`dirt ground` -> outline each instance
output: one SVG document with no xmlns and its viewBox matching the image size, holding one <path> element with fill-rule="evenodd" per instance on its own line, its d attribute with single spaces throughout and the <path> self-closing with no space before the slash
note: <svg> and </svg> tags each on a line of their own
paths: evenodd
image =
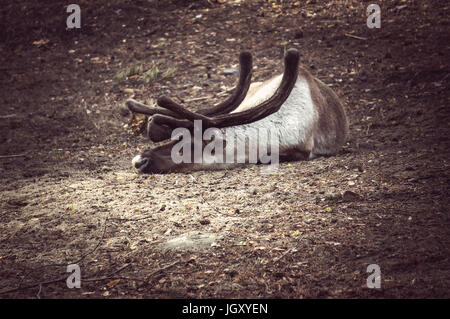
<svg viewBox="0 0 450 319">
<path fill-rule="evenodd" d="M 372 1 L 381 5 L 381 28 L 369 29 L 366 24 L 368 2 L 348 0 L 268 1 L 199 1 L 117 0 L 105 2 L 78 0 L 81 10 L 81 29 L 66 29 L 66 1 L 20 1 L 1 5 L 0 46 L 0 298 L 450 298 L 449 168 L 450 86 L 450 4 L 446 1 Z M 300 162 L 282 163 L 278 172 L 271 175 L 261 174 L 259 166 L 212 172 L 199 171 L 186 174 L 140 175 L 131 170 L 131 158 L 151 144 L 144 136 L 133 134 L 131 116 L 123 111 L 123 102 L 129 97 L 144 102 L 164 94 L 197 108 L 209 106 L 223 100 L 236 83 L 238 76 L 224 70 L 237 68 L 239 51 L 250 50 L 254 56 L 254 80 L 263 80 L 283 70 L 282 55 L 291 46 L 301 51 L 301 61 L 316 76 L 330 85 L 343 100 L 350 120 L 350 138 L 340 155 Z M 81 267 L 81 289 L 68 289 L 66 266 L 75 263 Z M 381 270 L 381 289 L 367 289 L 367 265 L 378 264 Z"/>
</svg>

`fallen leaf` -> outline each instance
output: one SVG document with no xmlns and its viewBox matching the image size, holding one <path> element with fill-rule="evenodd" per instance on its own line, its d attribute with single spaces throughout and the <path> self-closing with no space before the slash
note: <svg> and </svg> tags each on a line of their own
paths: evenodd
<svg viewBox="0 0 450 319">
<path fill-rule="evenodd" d="M 292 232 L 291 237 L 298 237 L 300 235 L 300 231 L 299 230 L 295 230 L 297 231 Z"/>
<path fill-rule="evenodd" d="M 120 279 L 115 279 L 117 280 L 113 280 L 108 283 L 107 284 L 108 287 L 111 288 L 112 288 L 117 285 L 120 281 Z"/>
<path fill-rule="evenodd" d="M 42 46 L 48 43 L 49 41 L 49 39 L 40 39 L 42 40 L 34 41 L 32 44 L 38 47 Z"/>
</svg>

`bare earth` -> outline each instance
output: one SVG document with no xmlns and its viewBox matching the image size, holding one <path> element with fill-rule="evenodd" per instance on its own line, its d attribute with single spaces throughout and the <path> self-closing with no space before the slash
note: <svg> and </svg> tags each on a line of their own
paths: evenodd
<svg viewBox="0 0 450 319">
<path fill-rule="evenodd" d="M 366 25 L 366 6 L 359 1 L 138 1 L 116 0 L 106 6 L 94 1 L 77 1 L 82 11 L 82 29 L 66 30 L 66 1 L 22 1 L 1 6 L 0 29 L 0 298 L 450 298 L 449 142 L 450 103 L 450 4 L 446 1 L 382 1 L 382 28 L 370 30 Z M 131 170 L 131 158 L 149 145 L 145 137 L 132 133 L 137 122 L 122 111 L 123 102 L 131 97 L 143 102 L 166 93 L 195 109 L 223 101 L 236 82 L 237 75 L 225 75 L 223 70 L 237 68 L 239 51 L 246 49 L 254 54 L 254 80 L 263 80 L 283 70 L 282 53 L 291 46 L 300 50 L 302 63 L 337 92 L 345 103 L 350 120 L 351 139 L 338 156 L 301 162 L 282 163 L 276 174 L 262 174 L 259 166 L 212 172 L 199 171 L 188 174 L 139 175 Z M 82 289 L 67 289 L 66 265 L 76 263 L 82 271 Z M 381 269 L 381 289 L 369 289 L 366 285 L 368 264 L 378 264 Z M 133 76 L 115 76 L 134 66 L 143 66 Z M 158 66 L 159 73 L 145 82 L 142 74 Z"/>
</svg>

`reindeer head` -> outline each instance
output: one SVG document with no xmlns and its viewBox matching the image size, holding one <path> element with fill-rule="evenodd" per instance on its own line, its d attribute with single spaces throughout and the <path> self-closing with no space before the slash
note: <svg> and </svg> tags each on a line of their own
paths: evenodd
<svg viewBox="0 0 450 319">
<path fill-rule="evenodd" d="M 128 108 L 133 112 L 152 115 L 147 127 L 147 135 L 154 142 L 167 141 L 161 145 L 152 149 L 145 150 L 142 154 L 135 156 L 132 161 L 132 166 L 142 173 L 161 173 L 173 171 L 180 171 L 197 167 L 216 166 L 202 161 L 205 157 L 199 158 L 200 154 L 197 150 L 206 148 L 206 143 L 201 139 L 195 138 L 213 130 L 223 132 L 226 128 L 230 128 L 245 125 L 249 126 L 278 111 L 289 96 L 297 80 L 299 64 L 299 54 L 297 50 L 291 49 L 286 52 L 285 59 L 285 69 L 279 86 L 271 97 L 256 105 L 241 111 L 234 112 L 245 99 L 250 86 L 252 71 L 252 55 L 248 52 L 241 52 L 240 57 L 240 75 L 238 84 L 233 93 L 227 100 L 213 107 L 195 112 L 190 111 L 167 97 L 162 97 L 157 100 L 158 107 L 151 107 L 131 99 L 127 101 Z M 179 138 L 180 132 L 194 136 L 184 144 L 182 153 L 177 147 L 180 142 Z M 222 142 L 226 145 L 229 141 L 220 134 L 207 134 L 218 142 Z M 191 160 L 180 162 L 174 159 L 174 155 L 184 156 Z M 225 156 L 225 154 L 211 154 L 215 157 Z"/>
</svg>

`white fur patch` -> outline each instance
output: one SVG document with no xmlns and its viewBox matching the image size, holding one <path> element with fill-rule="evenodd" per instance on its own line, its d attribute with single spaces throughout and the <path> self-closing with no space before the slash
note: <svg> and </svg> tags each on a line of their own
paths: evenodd
<svg viewBox="0 0 450 319">
<path fill-rule="evenodd" d="M 305 142 L 308 135 L 317 116 L 313 103 L 308 83 L 305 78 L 299 77 L 290 95 L 281 107 L 279 111 L 268 116 L 258 121 L 251 123 L 227 128 L 227 130 L 234 130 L 234 134 L 238 139 L 253 135 L 256 129 L 269 129 L 271 133 L 277 134 L 279 138 L 279 145 L 280 149 L 296 146 Z M 242 111 L 255 106 L 269 99 L 275 92 L 281 83 L 282 75 L 279 75 L 258 87 L 251 96 L 247 96 L 239 107 L 233 113 Z"/>
</svg>

